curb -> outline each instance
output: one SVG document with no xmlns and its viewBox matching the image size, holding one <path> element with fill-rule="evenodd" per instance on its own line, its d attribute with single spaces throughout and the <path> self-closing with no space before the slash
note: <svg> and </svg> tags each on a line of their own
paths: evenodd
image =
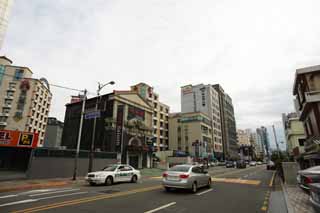
<svg viewBox="0 0 320 213">
<path fill-rule="evenodd" d="M 287 209 L 287 212 L 290 213 L 295 213 L 295 211 L 294 211 L 292 206 L 291 205 L 289 200 L 287 191 L 285 186 L 284 185 L 284 184 L 281 178 L 280 179 L 280 180 L 282 191 L 284 195 L 286 205 Z"/>
<path fill-rule="evenodd" d="M 61 181 L 59 182 L 51 182 L 35 184 L 29 184 L 13 187 L 8 187 L 0 188 L 0 193 L 5 192 L 15 191 L 31 189 L 37 189 L 55 187 L 60 187 L 65 186 L 71 183 L 70 181 Z"/>
</svg>

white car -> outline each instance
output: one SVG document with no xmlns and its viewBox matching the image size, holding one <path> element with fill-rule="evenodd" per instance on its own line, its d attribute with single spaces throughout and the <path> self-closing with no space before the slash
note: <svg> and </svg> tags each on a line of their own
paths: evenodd
<svg viewBox="0 0 320 213">
<path fill-rule="evenodd" d="M 85 179 L 90 185 L 103 184 L 108 185 L 112 185 L 113 183 L 120 182 L 129 182 L 136 183 L 141 177 L 140 171 L 139 171 L 135 169 L 129 165 L 119 164 L 114 164 L 116 165 L 112 165 L 105 168 L 101 171 L 99 171 L 88 173 Z"/>
<path fill-rule="evenodd" d="M 250 166 L 256 166 L 257 165 L 256 161 L 251 161 L 250 164 Z"/>
</svg>

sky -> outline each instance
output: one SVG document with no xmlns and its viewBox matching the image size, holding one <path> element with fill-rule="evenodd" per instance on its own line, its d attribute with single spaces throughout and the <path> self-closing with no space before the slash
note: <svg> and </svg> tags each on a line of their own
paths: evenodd
<svg viewBox="0 0 320 213">
<path fill-rule="evenodd" d="M 15 65 L 26 66 L 33 70 L 35 78 L 46 77 L 50 83 L 80 89 L 88 89 L 92 95 L 96 92 L 98 82 L 106 83 L 112 80 L 117 84 L 103 88 L 103 93 L 108 93 L 114 90 L 127 90 L 131 85 L 141 82 L 151 85 L 160 96 L 160 100 L 170 106 L 172 112 L 180 112 L 180 87 L 187 84 L 212 84 L 219 83 L 232 98 L 238 128 L 255 128 L 263 125 L 268 127 L 275 124 L 280 137 L 283 133 L 281 121 L 281 113 L 294 111 L 292 91 L 295 69 L 320 64 L 320 0 L 260 0 L 196 0 L 93 0 L 87 1 L 65 0 L 14 0 L 5 42 L 0 54 L 5 55 L 14 61 Z M 50 115 L 64 120 L 65 105 L 76 92 L 51 87 L 53 99 Z"/>
</svg>

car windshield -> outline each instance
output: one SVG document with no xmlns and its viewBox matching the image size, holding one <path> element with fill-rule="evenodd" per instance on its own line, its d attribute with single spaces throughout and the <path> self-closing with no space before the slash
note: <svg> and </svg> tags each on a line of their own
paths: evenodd
<svg viewBox="0 0 320 213">
<path fill-rule="evenodd" d="M 115 171 L 117 169 L 118 165 L 112 165 L 110 166 L 106 167 L 101 171 Z"/>
<path fill-rule="evenodd" d="M 184 172 L 188 172 L 190 168 L 190 166 L 175 166 L 171 168 L 170 167 L 169 171 Z"/>
</svg>

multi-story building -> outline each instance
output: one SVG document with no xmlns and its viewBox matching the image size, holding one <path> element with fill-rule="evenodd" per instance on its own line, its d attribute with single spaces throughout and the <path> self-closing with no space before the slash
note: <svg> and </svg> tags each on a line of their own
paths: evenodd
<svg viewBox="0 0 320 213">
<path fill-rule="evenodd" d="M 159 101 L 159 96 L 158 94 L 154 92 L 154 88 L 144 83 L 139 83 L 139 84 L 132 86 L 131 85 L 131 90 L 136 92 L 152 106 L 153 106 L 153 139 L 155 151 L 163 151 L 168 150 L 169 142 L 169 114 L 170 110 L 169 106 Z"/>
<path fill-rule="evenodd" d="M 213 157 L 214 146 L 212 138 L 212 127 L 210 119 L 208 116 L 200 112 L 190 112 L 188 113 L 176 113 L 170 114 L 169 119 L 169 129 L 170 127 L 169 136 L 169 146 L 170 150 L 184 152 L 189 155 L 196 158 L 207 159 L 212 159 Z"/>
<path fill-rule="evenodd" d="M 227 159 L 237 159 L 238 157 L 238 152 L 239 148 L 237 143 L 237 139 L 236 124 L 234 113 L 234 109 L 231 97 L 227 94 L 219 84 L 212 85 L 216 90 L 218 92 L 219 98 L 219 103 L 221 122 L 221 127 L 222 139 L 224 158 Z"/>
<path fill-rule="evenodd" d="M 208 116 L 211 122 L 212 136 L 213 141 L 214 145 L 214 152 L 215 158 L 220 159 L 224 159 L 223 152 L 222 136 L 221 117 L 220 110 L 219 95 L 217 91 L 210 84 L 206 85 L 202 84 L 196 85 L 188 85 L 181 87 L 181 113 L 194 112 L 200 112 Z"/>
<path fill-rule="evenodd" d="M 7 30 L 9 16 L 12 4 L 12 0 L 0 0 L 0 50 L 2 47 L 3 42 L 6 32 L 6 28 Z"/>
<path fill-rule="evenodd" d="M 92 98 L 86 100 L 85 107 L 85 111 L 89 112 L 96 107 L 98 100 L 98 109 L 100 112 L 100 117 L 96 118 L 95 137 L 93 143 L 94 147 L 94 151 L 105 152 L 110 152 L 117 153 L 118 162 L 130 164 L 136 168 L 151 167 L 152 154 L 153 148 L 151 140 L 152 134 L 152 121 L 153 107 L 135 91 L 114 91 L 112 93 Z M 69 149 L 75 149 L 77 145 L 77 140 L 80 124 L 80 118 L 83 101 L 66 104 L 66 109 L 62 139 L 62 145 Z M 93 119 L 83 119 L 82 134 L 80 148 L 82 150 L 91 150 L 93 129 Z"/>
<path fill-rule="evenodd" d="M 58 118 L 53 117 L 49 117 L 47 123 L 46 131 L 45 136 L 44 143 L 43 147 L 48 147 L 57 148 L 61 146 L 61 142 L 63 129 L 63 122 L 62 122 L 56 119 Z"/>
<path fill-rule="evenodd" d="M 243 130 L 239 129 L 237 131 L 238 144 L 241 145 L 249 145 L 247 146 L 251 145 L 250 137 L 250 133 L 252 133 L 248 130 L 250 129 Z"/>
<path fill-rule="evenodd" d="M 305 146 L 305 150 L 304 159 L 308 161 L 311 166 L 320 164 L 320 147 L 319 143 L 320 139 L 320 65 L 316 65 L 318 66 L 314 66 L 298 69 L 296 70 L 295 79 L 293 89 L 293 95 L 297 97 L 295 101 L 299 116 L 299 120 L 303 122 L 304 127 L 306 136 Z"/>
<path fill-rule="evenodd" d="M 45 133 L 52 95 L 50 91 L 48 81 L 43 78 L 39 80 L 31 78 L 33 73 L 28 67 L 24 67 L 12 65 L 12 61 L 2 55 L 0 58 L 0 129 L 25 131 L 28 132 L 34 132 L 39 134 L 39 142 L 38 147 L 43 145 Z"/>
<path fill-rule="evenodd" d="M 263 126 L 261 127 L 256 129 L 257 139 L 257 144 L 259 144 L 259 147 L 262 147 L 262 152 L 260 154 L 264 159 L 269 160 L 270 158 L 270 144 L 269 142 L 267 128 Z"/>
</svg>

